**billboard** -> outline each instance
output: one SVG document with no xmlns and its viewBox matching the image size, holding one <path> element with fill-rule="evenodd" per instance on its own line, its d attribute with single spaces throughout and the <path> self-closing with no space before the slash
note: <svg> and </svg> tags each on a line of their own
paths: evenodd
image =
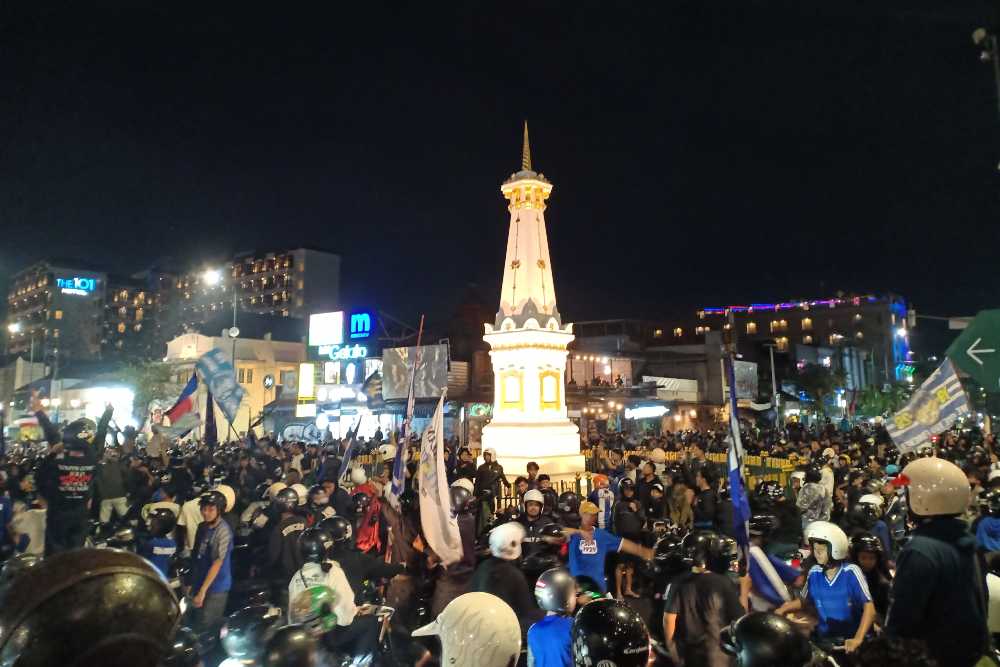
<svg viewBox="0 0 1000 667">
<path fill-rule="evenodd" d="M 448 363 L 449 349 L 447 344 L 421 346 L 420 363 L 416 370 L 414 385 L 415 398 L 438 398 L 446 388 L 448 383 Z M 408 394 L 411 361 L 416 353 L 417 347 L 387 348 L 382 354 L 383 396 L 386 400 L 405 399 Z"/>
<path fill-rule="evenodd" d="M 308 342 L 309 346 L 343 345 L 344 315 L 343 311 L 326 313 L 312 314 L 309 319 Z"/>
</svg>

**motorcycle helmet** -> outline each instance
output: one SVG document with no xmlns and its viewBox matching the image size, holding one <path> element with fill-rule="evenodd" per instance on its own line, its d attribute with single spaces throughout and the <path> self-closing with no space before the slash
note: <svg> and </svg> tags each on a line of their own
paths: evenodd
<svg viewBox="0 0 1000 667">
<path fill-rule="evenodd" d="M 735 540 L 711 531 L 696 531 L 687 535 L 683 541 L 685 560 L 691 567 L 696 567 L 718 573 L 728 572 L 732 564 L 738 557 L 737 546 Z"/>
<path fill-rule="evenodd" d="M 590 667 L 596 665 L 614 665 L 618 667 L 646 667 L 649 655 L 649 638 L 646 626 L 637 612 L 623 603 L 604 599 L 588 603 L 576 614 L 572 627 L 572 653 L 576 667 Z"/>
<path fill-rule="evenodd" d="M 27 570 L 36 566 L 42 561 L 42 556 L 28 553 L 21 553 L 11 558 L 5 563 L 0 571 L 0 604 L 2 604 L 4 594 L 14 581 L 18 577 Z"/>
<path fill-rule="evenodd" d="M 749 521 L 749 535 L 756 536 L 768 537 L 778 526 L 779 522 L 776 516 L 772 514 L 759 513 L 752 516 Z"/>
<path fill-rule="evenodd" d="M 219 491 L 210 491 L 201 495 L 199 499 L 199 508 L 203 508 L 210 505 L 216 507 L 220 515 L 224 512 L 227 502 L 226 498 Z"/>
<path fill-rule="evenodd" d="M 299 551 L 303 563 L 322 563 L 333 544 L 333 540 L 329 533 L 317 527 L 313 527 L 304 529 L 300 534 L 298 539 Z"/>
<path fill-rule="evenodd" d="M 819 483 L 822 479 L 822 466 L 815 464 L 810 464 L 805 470 L 804 482 L 809 483 Z"/>
<path fill-rule="evenodd" d="M 222 494 L 226 501 L 225 509 L 219 510 L 223 512 L 232 512 L 236 505 L 236 494 L 234 490 L 231 486 L 224 484 L 219 484 L 212 489 L 215 491 Z"/>
<path fill-rule="evenodd" d="M 566 491 L 558 495 L 557 508 L 560 513 L 565 513 L 572 514 L 578 512 L 580 504 L 580 498 L 574 491 Z"/>
<path fill-rule="evenodd" d="M 65 667 L 81 667 L 95 665 L 133 665 L 137 667 L 154 667 L 167 653 L 169 637 L 173 637 L 180 617 L 178 602 L 161 573 L 145 560 L 131 552 L 103 549 L 80 549 L 49 556 L 36 566 L 26 569 L 12 583 L 0 608 L 0 664 L 28 667 L 58 665 Z"/>
<path fill-rule="evenodd" d="M 150 534 L 156 537 L 166 537 L 174 530 L 177 520 L 177 516 L 169 508 L 161 507 L 150 511 L 146 519 Z"/>
<path fill-rule="evenodd" d="M 352 495 L 352 510 L 355 516 L 358 517 L 363 516 L 368 510 L 372 501 L 371 496 L 366 493 L 359 492 Z"/>
<path fill-rule="evenodd" d="M 649 567 L 649 574 L 655 578 L 678 573 L 688 570 L 690 566 L 686 562 L 682 539 L 674 534 L 668 533 L 656 541 L 653 548 L 654 556 Z"/>
<path fill-rule="evenodd" d="M 812 548 L 815 557 L 815 543 L 826 543 L 830 559 L 825 563 L 820 563 L 823 567 L 833 566 L 847 558 L 849 554 L 849 544 L 847 536 L 841 528 L 835 524 L 825 521 L 814 521 L 806 526 L 805 538 Z"/>
<path fill-rule="evenodd" d="M 353 535 L 353 527 L 349 520 L 340 516 L 335 516 L 323 520 L 318 525 L 319 529 L 328 534 L 335 544 L 349 543 Z"/>
<path fill-rule="evenodd" d="M 266 499 L 270 500 L 274 500 L 279 492 L 289 486 L 283 482 L 274 482 L 268 486 L 266 493 Z"/>
<path fill-rule="evenodd" d="M 272 504 L 279 512 L 293 512 L 299 506 L 299 496 L 297 491 L 292 487 L 286 487 L 277 492 L 273 499 Z"/>
<path fill-rule="evenodd" d="M 881 558 L 883 554 L 883 547 L 880 539 L 872 533 L 859 533 L 851 538 L 849 553 L 851 560 L 857 562 L 857 555 L 863 552 L 867 552 L 875 554 Z"/>
<path fill-rule="evenodd" d="M 628 477 L 623 477 L 619 483 L 619 489 L 623 492 L 627 489 L 635 490 L 635 483 L 632 479 Z"/>
<path fill-rule="evenodd" d="M 306 504 L 308 497 L 308 490 L 306 486 L 300 483 L 298 483 L 291 485 L 291 489 L 295 490 L 298 500 L 297 502 L 298 506 L 302 506 Z"/>
<path fill-rule="evenodd" d="M 544 507 L 545 501 L 542 492 L 536 489 L 533 489 L 526 492 L 523 497 L 524 506 L 527 507 L 527 503 L 534 502 Z"/>
<path fill-rule="evenodd" d="M 442 649 L 440 664 L 445 666 L 508 667 L 516 662 L 520 653 L 521 635 L 518 619 L 509 605 L 497 596 L 481 592 L 471 592 L 459 596 L 450 602 L 433 622 L 412 632 L 413 637 L 437 635 L 441 641 Z"/>
<path fill-rule="evenodd" d="M 986 514 L 993 517 L 1000 517 L 1000 488 L 993 488 L 987 490 L 981 494 L 979 503 L 982 513 Z"/>
<path fill-rule="evenodd" d="M 754 492 L 755 497 L 763 504 L 770 504 L 784 499 L 784 490 L 778 481 L 770 480 L 763 480 L 756 485 Z"/>
<path fill-rule="evenodd" d="M 385 444 L 378 447 L 381 462 L 386 462 L 395 459 L 397 452 L 397 447 L 391 444 Z"/>
<path fill-rule="evenodd" d="M 866 530 L 870 530 L 877 522 L 881 518 L 879 510 L 876 505 L 869 503 L 865 503 L 858 501 L 850 511 L 850 519 L 855 525 L 863 527 Z"/>
<path fill-rule="evenodd" d="M 307 498 L 308 504 L 312 507 L 323 507 L 329 505 L 329 497 L 325 489 L 320 485 L 313 485 L 308 489 Z"/>
<path fill-rule="evenodd" d="M 97 428 L 97 424 L 92 419 L 83 417 L 75 420 L 64 427 L 62 433 L 62 441 L 68 445 L 73 441 L 84 442 L 88 443 L 94 438 Z"/>
<path fill-rule="evenodd" d="M 737 667 L 804 667 L 812 661 L 813 651 L 808 639 L 784 617 L 765 612 L 753 612 L 742 617 L 723 629 L 720 640 L 724 651 L 735 657 Z"/>
<path fill-rule="evenodd" d="M 252 605 L 239 610 L 230 615 L 220 631 L 221 644 L 229 657 L 244 664 L 254 664 L 262 655 L 267 644 L 276 631 L 285 623 L 280 609 L 266 605 Z"/>
<path fill-rule="evenodd" d="M 465 488 L 470 494 L 474 494 L 474 485 L 472 481 L 464 477 L 460 477 L 451 484 L 451 488 L 458 487 Z"/>
<path fill-rule="evenodd" d="M 568 614 L 572 614 L 576 607 L 577 585 L 575 580 L 566 568 L 557 567 L 545 571 L 538 577 L 534 589 L 535 598 L 539 607 L 546 611 Z"/>
<path fill-rule="evenodd" d="M 966 474 L 955 464 L 937 457 L 922 457 L 908 464 L 895 482 L 906 489 L 909 509 L 912 514 L 919 517 L 944 516 L 956 516 L 962 514 L 967 508 L 970 500 L 971 490 Z"/>
<path fill-rule="evenodd" d="M 489 545 L 491 554 L 495 557 L 505 560 L 515 560 L 521 557 L 522 549 L 521 544 L 526 534 L 525 529 L 522 524 L 513 521 L 501 524 L 491 530 L 489 534 Z"/>
<path fill-rule="evenodd" d="M 364 485 L 367 481 L 367 475 L 365 471 L 362 467 L 353 467 L 350 472 L 350 481 L 356 486 Z"/>
<path fill-rule="evenodd" d="M 320 663 L 317 639 L 313 635 L 309 628 L 293 624 L 278 629 L 267 644 L 263 656 L 263 667 L 319 667 Z"/>
<path fill-rule="evenodd" d="M 472 494 L 462 486 L 453 486 L 449 489 L 452 511 L 457 514 L 471 512 L 471 505 L 473 498 Z"/>
</svg>

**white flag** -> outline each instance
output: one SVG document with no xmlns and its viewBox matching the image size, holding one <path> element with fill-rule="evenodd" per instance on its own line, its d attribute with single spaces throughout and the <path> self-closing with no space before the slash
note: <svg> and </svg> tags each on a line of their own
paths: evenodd
<svg viewBox="0 0 1000 667">
<path fill-rule="evenodd" d="M 452 512 L 449 488 L 447 480 L 444 457 L 443 410 L 444 397 L 443 393 L 430 423 L 423 433 L 422 437 L 418 477 L 420 500 L 419 504 L 421 525 L 428 544 L 446 566 L 459 561 L 463 554 L 462 544 L 457 520 Z"/>
</svg>

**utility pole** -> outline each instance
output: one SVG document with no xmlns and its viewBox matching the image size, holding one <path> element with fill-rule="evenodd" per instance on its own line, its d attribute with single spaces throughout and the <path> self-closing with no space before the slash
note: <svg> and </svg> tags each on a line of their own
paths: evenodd
<svg viewBox="0 0 1000 667">
<path fill-rule="evenodd" d="M 771 368 L 772 390 L 772 399 L 774 406 L 776 417 L 776 425 L 780 426 L 783 422 L 780 410 L 780 396 L 778 393 L 776 378 L 775 355 L 774 355 L 776 343 L 769 343 L 765 345 L 769 350 L 770 364 Z"/>
</svg>

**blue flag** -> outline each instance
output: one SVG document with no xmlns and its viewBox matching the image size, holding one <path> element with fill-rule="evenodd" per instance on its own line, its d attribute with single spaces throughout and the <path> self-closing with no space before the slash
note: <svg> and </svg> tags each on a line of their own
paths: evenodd
<svg viewBox="0 0 1000 667">
<path fill-rule="evenodd" d="M 887 424 L 887 432 L 902 454 L 908 452 L 923 444 L 931 444 L 931 436 L 938 434 L 950 428 L 956 420 L 970 413 L 969 402 L 950 359 L 946 359 L 913 394 L 910 400 L 904 408 L 895 414 Z"/>
<path fill-rule="evenodd" d="M 215 348 L 200 357 L 196 363 L 196 369 L 214 396 L 216 403 L 225 414 L 231 425 L 234 421 L 240 404 L 245 393 L 244 389 L 237 383 L 235 371 L 232 363 L 221 349 Z"/>
<path fill-rule="evenodd" d="M 728 367 L 728 380 L 730 399 L 730 417 L 731 439 L 727 461 L 730 496 L 733 508 L 734 528 L 735 536 L 745 558 L 749 556 L 749 530 L 750 508 L 742 474 L 743 449 L 740 434 L 737 397 L 734 364 L 731 358 Z"/>
<path fill-rule="evenodd" d="M 338 484 L 344 477 L 348 470 L 351 459 L 353 456 L 356 439 L 356 435 L 362 419 L 360 417 L 352 433 L 349 429 L 346 437 L 348 441 L 348 447 L 344 454 L 338 474 L 337 479 Z"/>
</svg>

